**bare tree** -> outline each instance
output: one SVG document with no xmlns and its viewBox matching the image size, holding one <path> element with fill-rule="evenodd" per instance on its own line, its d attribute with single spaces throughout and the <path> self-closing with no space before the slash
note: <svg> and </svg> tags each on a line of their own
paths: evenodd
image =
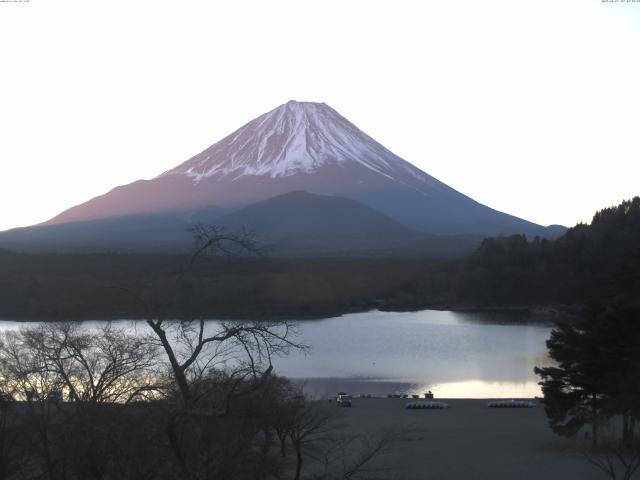
<svg viewBox="0 0 640 480">
<path fill-rule="evenodd" d="M 196 311 L 200 298 L 191 298 L 195 313 L 190 320 L 175 321 L 166 318 L 166 299 L 157 299 L 151 286 L 146 296 L 130 291 L 146 311 L 146 323 L 150 329 L 150 336 L 163 351 L 176 389 L 176 403 L 168 413 L 166 432 L 173 452 L 185 478 L 238 476 L 252 454 L 251 450 L 256 430 L 265 430 L 264 423 L 247 410 L 240 412 L 231 408 L 243 398 L 248 399 L 261 393 L 267 386 L 273 375 L 273 357 L 289 354 L 290 349 L 305 348 L 295 341 L 296 329 L 290 322 L 257 321 L 236 321 L 206 322 L 204 313 Z M 201 272 L 195 263 L 207 255 L 228 256 L 261 254 L 251 232 L 229 233 L 218 227 L 198 225 L 193 230 L 195 242 L 194 252 L 184 270 L 178 273 L 176 293 L 180 292 L 186 276 L 196 276 Z M 233 438 L 227 431 L 233 425 Z M 226 440 L 219 436 L 227 432 Z M 195 445 L 199 455 L 193 455 Z"/>
<path fill-rule="evenodd" d="M 264 250 L 257 242 L 255 233 L 252 231 L 243 230 L 239 232 L 228 232 L 222 227 L 216 225 L 206 224 L 197 224 L 191 229 L 194 239 L 194 250 L 188 265 L 185 271 L 189 270 L 199 258 L 208 255 L 220 255 L 230 257 L 250 254 L 248 255 L 260 256 L 264 254 Z"/>
<path fill-rule="evenodd" d="M 582 453 L 589 462 L 607 475 L 607 477 L 613 480 L 631 480 L 640 468 L 640 442 L 636 442 L 628 443 L 626 437 L 621 441 L 620 436 L 610 421 L 609 423 L 601 428 L 601 432 L 600 441 L 598 446 L 584 446 Z M 628 427 L 624 424 L 623 429 Z"/>
<path fill-rule="evenodd" d="M 329 434 L 335 431 L 337 427 L 335 423 L 336 413 L 335 408 L 331 408 L 327 405 L 316 402 L 310 402 L 303 399 L 299 399 L 299 403 L 295 407 L 289 427 L 289 437 L 296 454 L 296 466 L 294 479 L 299 480 L 300 478 L 304 461 L 304 449 L 309 448 L 312 444 L 327 440 Z"/>
<path fill-rule="evenodd" d="M 97 425 L 96 420 L 109 412 L 108 408 L 88 408 L 100 404 L 125 404 L 137 399 L 145 399 L 159 394 L 156 347 L 133 334 L 106 324 L 98 329 L 85 329 L 75 323 L 49 323 L 20 329 L 14 332 L 6 332 L 0 336 L 0 374 L 3 389 L 20 402 L 19 408 L 13 409 L 11 421 L 19 420 L 26 434 L 23 457 L 39 458 L 44 472 L 50 480 L 59 480 L 67 477 L 72 464 L 88 454 L 89 450 L 81 455 L 77 453 L 89 444 L 96 445 L 109 443 L 110 433 Z M 76 403 L 77 409 L 69 409 L 62 402 L 65 396 Z"/>
<path fill-rule="evenodd" d="M 102 403 L 128 403 L 133 400 L 158 394 L 162 387 L 159 382 L 157 347 L 136 334 L 127 333 L 124 329 L 114 327 L 110 322 L 96 330 L 84 329 L 77 323 L 44 323 L 37 326 L 21 330 L 18 334 L 24 347 L 33 352 L 41 359 L 41 367 L 56 378 L 67 394 L 68 398 L 77 402 Z"/>
<path fill-rule="evenodd" d="M 275 390 L 275 398 L 269 403 L 268 422 L 269 428 L 273 430 L 278 438 L 280 454 L 283 458 L 287 456 L 287 441 L 291 432 L 299 418 L 299 410 L 301 407 L 302 392 L 299 388 L 295 388 L 288 380 L 282 379 Z"/>
<path fill-rule="evenodd" d="M 123 287 L 119 289 L 134 298 L 143 309 L 153 337 L 165 354 L 180 397 L 185 407 L 191 406 L 198 397 L 195 386 L 215 368 L 232 368 L 236 378 L 243 382 L 247 377 L 268 376 L 272 371 L 272 356 L 285 355 L 293 348 L 305 348 L 293 340 L 297 332 L 291 322 L 205 322 L 203 312 L 196 312 L 190 320 L 173 321 L 166 318 L 167 299 L 158 298 L 152 282 L 144 286 L 145 292 Z M 243 231 L 239 233 L 227 232 L 223 228 L 213 225 L 196 224 L 192 229 L 194 240 L 193 253 L 185 266 L 177 272 L 175 291 L 179 292 L 181 283 L 187 275 L 196 275 L 195 268 L 197 260 L 209 256 L 263 255 L 252 232 Z"/>
<path fill-rule="evenodd" d="M 7 390 L 11 391 L 14 398 L 23 402 L 22 415 L 25 421 L 25 425 L 34 435 L 33 447 L 37 447 L 38 453 L 44 465 L 44 469 L 49 480 L 57 479 L 57 464 L 59 457 L 55 450 L 56 439 L 52 437 L 52 425 L 57 407 L 56 403 L 64 387 L 64 383 L 61 378 L 46 367 L 47 361 L 41 352 L 32 350 L 26 343 L 23 332 L 4 332 L 0 338 L 0 375 Z"/>
<path fill-rule="evenodd" d="M 326 442 L 324 448 L 316 455 L 321 466 L 318 473 L 311 476 L 312 480 L 346 480 L 360 478 L 376 473 L 385 472 L 385 478 L 390 478 L 388 468 L 370 465 L 377 459 L 392 452 L 397 442 L 406 438 L 408 432 L 402 432 L 391 429 L 375 435 L 354 434 L 350 435 L 340 435 L 332 437 L 330 442 Z"/>
<path fill-rule="evenodd" d="M 274 356 L 285 355 L 293 348 L 304 348 L 293 340 L 296 331 L 294 326 L 288 322 L 224 322 L 207 324 L 205 320 L 174 322 L 157 319 L 148 319 L 147 323 L 158 338 L 168 359 L 173 375 L 184 405 L 191 406 L 196 398 L 194 391 L 194 381 L 203 378 L 210 369 L 225 367 L 231 368 L 236 372 L 239 379 L 243 380 L 249 376 L 255 379 L 268 376 L 273 370 L 272 360 Z"/>
<path fill-rule="evenodd" d="M 407 436 L 408 432 L 391 429 L 378 434 L 347 434 L 348 428 L 341 420 L 336 408 L 321 402 L 297 397 L 294 404 L 289 401 L 288 434 L 296 454 L 296 462 L 294 479 L 299 480 L 302 476 L 303 466 L 307 464 L 305 458 L 311 460 L 306 477 L 316 480 L 346 480 L 360 478 L 364 475 L 384 471 L 389 475 L 386 468 L 371 466 L 374 460 L 391 452 L 394 445 Z"/>
<path fill-rule="evenodd" d="M 20 469 L 21 457 L 17 451 L 17 442 L 20 436 L 20 430 L 15 419 L 16 415 L 13 411 L 14 407 L 14 402 L 10 394 L 4 393 L 0 386 L 0 480 L 5 480 L 11 478 Z"/>
<path fill-rule="evenodd" d="M 305 348 L 293 340 L 297 331 L 290 322 L 224 322 L 207 324 L 204 318 L 177 322 L 168 321 L 147 301 L 140 299 L 149 314 L 146 321 L 165 353 L 183 403 L 187 407 L 193 404 L 196 397 L 193 386 L 213 369 L 223 367 L 232 368 L 240 382 L 250 376 L 254 381 L 258 376 L 267 377 L 272 371 L 272 356 L 285 355 L 293 348 Z M 252 232 L 229 233 L 217 226 L 197 224 L 192 230 L 194 235 L 194 251 L 184 271 L 179 274 L 178 280 L 192 270 L 197 260 L 208 255 L 236 256 L 245 254 L 254 255 L 262 254 Z"/>
<path fill-rule="evenodd" d="M 0 337 L 0 373 L 6 390 L 11 392 L 12 396 L 18 400 L 46 402 L 58 396 L 64 386 L 64 381 L 47 367 L 47 359 L 43 352 L 31 349 L 27 342 L 23 331 L 11 331 L 3 333 Z"/>
</svg>

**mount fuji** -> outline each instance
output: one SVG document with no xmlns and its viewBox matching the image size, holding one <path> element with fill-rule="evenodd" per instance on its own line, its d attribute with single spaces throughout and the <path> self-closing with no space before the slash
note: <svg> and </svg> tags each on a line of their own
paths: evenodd
<svg viewBox="0 0 640 480">
<path fill-rule="evenodd" d="M 366 134 L 326 104 L 290 101 L 258 117 L 187 161 L 151 180 L 141 180 L 119 187 L 63 212 L 39 226 L 0 233 L 0 244 L 69 245 L 91 247 L 127 247 L 138 241 L 139 247 L 177 244 L 188 224 L 203 221 L 252 229 L 276 242 L 286 240 L 295 243 L 297 230 L 308 230 L 314 218 L 337 239 L 346 234 L 330 219 L 340 217 L 340 226 L 355 225 L 370 233 L 357 241 L 365 245 L 375 236 L 377 245 L 394 244 L 439 236 L 483 236 L 518 233 L 547 236 L 562 232 L 562 227 L 544 227 L 487 207 L 444 184 L 396 155 Z M 270 228 L 274 224 L 258 220 L 267 218 L 277 205 L 280 222 L 289 223 L 280 236 Z M 294 215 L 291 209 L 282 209 L 283 201 L 298 205 Z M 364 226 L 362 218 L 374 223 Z M 344 212 L 350 212 L 353 218 L 345 218 Z"/>
</svg>

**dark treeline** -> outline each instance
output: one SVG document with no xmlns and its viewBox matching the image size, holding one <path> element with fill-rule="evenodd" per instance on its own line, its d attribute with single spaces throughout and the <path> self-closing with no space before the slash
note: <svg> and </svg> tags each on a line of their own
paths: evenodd
<svg viewBox="0 0 640 480">
<path fill-rule="evenodd" d="M 407 285 L 422 284 L 425 277 L 431 284 L 431 298 L 450 298 L 449 289 L 457 267 L 456 263 L 423 259 L 290 259 L 268 258 L 204 258 L 185 275 L 184 270 L 189 261 L 189 256 L 114 254 L 75 255 L 71 254 L 35 254 L 0 252 L 0 317 L 11 319 L 89 319 L 143 318 L 146 312 L 126 291 L 145 291 L 162 299 L 169 318 L 188 318 L 196 312 L 211 316 L 263 318 L 281 316 L 290 317 L 317 316 L 373 308 L 401 294 Z"/>
<path fill-rule="evenodd" d="M 560 304 L 582 305 L 592 301 L 637 300 L 640 296 L 640 198 L 597 212 L 590 225 L 579 224 L 557 239 L 528 239 L 520 235 L 485 239 L 476 252 L 467 258 L 455 260 L 420 258 L 324 258 L 308 259 L 217 257 L 206 258 L 185 274 L 189 256 L 116 254 L 34 254 L 0 251 L 0 317 L 12 319 L 80 319 L 143 318 L 146 312 L 127 291 L 143 291 L 162 299 L 166 313 L 171 318 L 189 318 L 197 312 L 206 316 L 260 318 L 320 316 L 374 308 L 393 309 L 503 307 Z"/>
<path fill-rule="evenodd" d="M 582 304 L 595 301 L 604 302 L 615 300 L 631 302 L 640 300 L 640 196 L 614 207 L 605 209 L 595 214 L 590 225 L 580 224 L 568 230 L 566 234 L 554 240 L 536 238 L 530 241 L 522 236 L 515 236 L 486 239 L 472 257 L 466 261 L 460 274 L 457 292 L 458 297 L 477 304 L 554 304 L 561 303 Z"/>
</svg>

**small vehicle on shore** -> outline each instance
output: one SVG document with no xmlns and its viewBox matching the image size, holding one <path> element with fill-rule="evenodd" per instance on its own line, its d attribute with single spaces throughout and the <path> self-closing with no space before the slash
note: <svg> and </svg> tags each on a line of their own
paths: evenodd
<svg viewBox="0 0 640 480">
<path fill-rule="evenodd" d="M 337 406 L 342 407 L 351 407 L 352 405 L 352 399 L 350 395 L 344 394 L 339 394 L 336 399 L 336 402 Z"/>
</svg>

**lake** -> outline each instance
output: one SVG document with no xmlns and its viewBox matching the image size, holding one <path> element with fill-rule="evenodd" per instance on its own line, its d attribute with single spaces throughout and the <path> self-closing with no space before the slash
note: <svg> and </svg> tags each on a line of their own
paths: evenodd
<svg viewBox="0 0 640 480">
<path fill-rule="evenodd" d="M 426 310 L 418 312 L 370 312 L 344 315 L 339 317 L 297 322 L 301 335 L 298 339 L 311 347 L 308 353 L 295 352 L 287 357 L 274 359 L 275 371 L 302 383 L 309 394 L 323 396 L 343 391 L 355 394 L 389 395 L 393 393 L 421 395 L 429 389 L 439 398 L 529 398 L 541 395 L 533 367 L 549 364 L 545 344 L 552 327 L 544 323 L 527 323 L 513 314 L 492 314 Z M 19 323 L 2 321 L 0 329 L 19 329 Z M 145 328 L 143 322 L 135 322 L 138 329 Z"/>
</svg>

